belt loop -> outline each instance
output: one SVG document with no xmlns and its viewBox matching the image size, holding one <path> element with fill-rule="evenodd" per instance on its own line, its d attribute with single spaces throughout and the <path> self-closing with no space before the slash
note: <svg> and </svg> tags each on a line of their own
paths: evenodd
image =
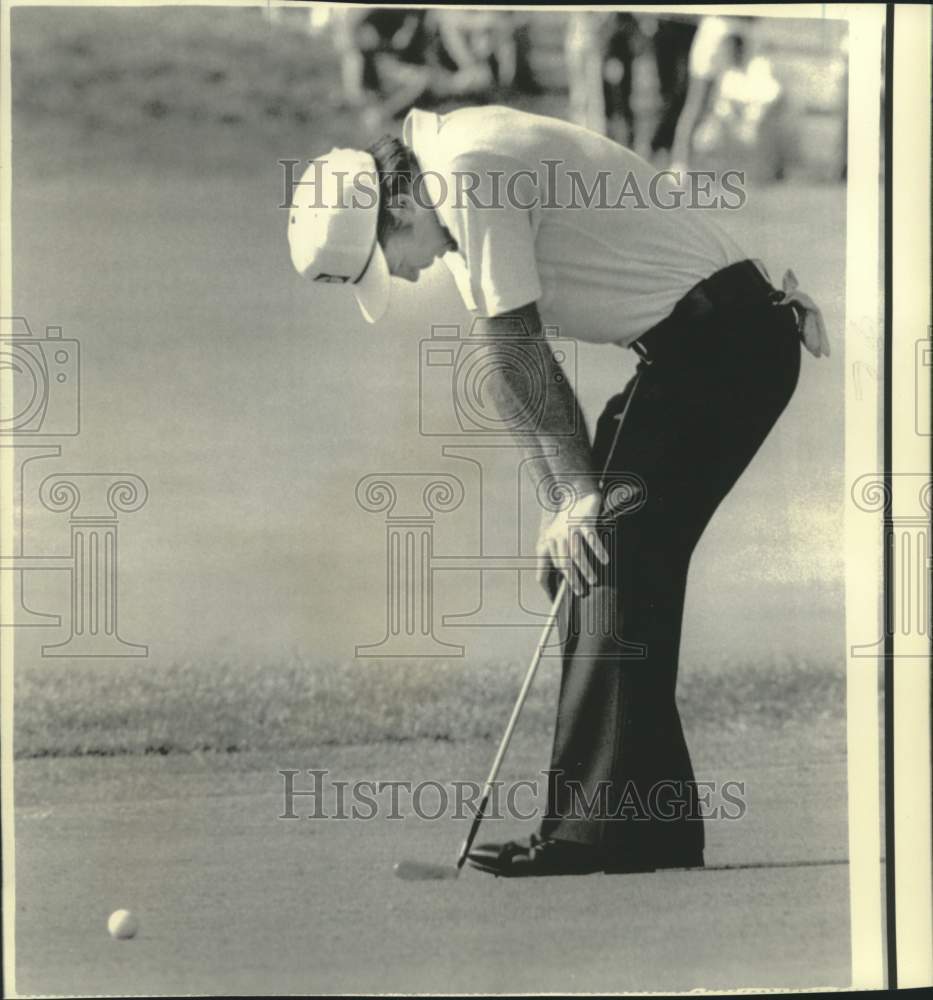
<svg viewBox="0 0 933 1000">
<path fill-rule="evenodd" d="M 646 347 L 637 340 L 630 345 L 632 350 L 638 355 L 645 364 L 650 366 L 653 362 L 648 353 Z"/>
</svg>

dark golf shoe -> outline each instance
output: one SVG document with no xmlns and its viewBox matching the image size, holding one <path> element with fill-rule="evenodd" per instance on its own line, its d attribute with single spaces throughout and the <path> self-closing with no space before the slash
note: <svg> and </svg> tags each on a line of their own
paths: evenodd
<svg viewBox="0 0 933 1000">
<path fill-rule="evenodd" d="M 567 841 L 540 838 L 533 834 L 527 843 L 511 841 L 501 844 L 486 844 L 475 847 L 468 854 L 469 863 L 476 869 L 502 877 L 519 877 L 591 874 L 604 870 L 604 860 L 600 852 L 588 846 Z"/>
<path fill-rule="evenodd" d="M 612 874 L 630 874 L 652 872 L 661 869 L 704 867 L 702 851 L 648 860 L 620 860 L 594 847 L 574 842 L 541 838 L 533 833 L 527 843 L 512 841 L 501 844 L 490 843 L 475 847 L 467 854 L 471 867 L 502 877 L 519 877 L 591 874 L 597 872 Z"/>
</svg>

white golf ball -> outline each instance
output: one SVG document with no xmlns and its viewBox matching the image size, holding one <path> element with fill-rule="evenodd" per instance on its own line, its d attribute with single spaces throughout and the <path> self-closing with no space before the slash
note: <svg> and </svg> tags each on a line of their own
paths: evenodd
<svg viewBox="0 0 933 1000">
<path fill-rule="evenodd" d="M 136 935 L 139 925 L 136 917 L 130 910 L 120 909 L 113 912 L 108 919 L 108 930 L 112 938 L 122 940 L 131 939 Z"/>
</svg>

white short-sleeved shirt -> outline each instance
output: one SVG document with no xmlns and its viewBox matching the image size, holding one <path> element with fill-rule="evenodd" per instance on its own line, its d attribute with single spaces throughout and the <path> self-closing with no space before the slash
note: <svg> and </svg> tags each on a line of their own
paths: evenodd
<svg viewBox="0 0 933 1000">
<path fill-rule="evenodd" d="M 714 272 L 748 256 L 702 209 L 656 207 L 654 201 L 673 204 L 651 165 L 626 148 L 598 134 L 566 122 L 498 106 L 461 109 L 442 116 L 413 109 L 404 122 L 403 140 L 414 152 L 424 175 L 418 197 L 432 204 L 458 244 L 458 250 L 444 256 L 468 308 L 491 317 L 536 301 L 544 323 L 559 327 L 560 336 L 625 346 L 668 315 L 686 291 Z M 659 194 L 651 198 L 652 181 Z"/>
</svg>

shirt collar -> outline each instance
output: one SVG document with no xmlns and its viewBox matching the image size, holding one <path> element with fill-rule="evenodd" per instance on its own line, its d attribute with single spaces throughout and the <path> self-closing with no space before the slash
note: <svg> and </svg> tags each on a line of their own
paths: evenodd
<svg viewBox="0 0 933 1000">
<path fill-rule="evenodd" d="M 413 108 L 404 120 L 402 131 L 402 141 L 414 154 L 423 173 L 423 193 L 434 206 L 444 226 L 459 240 L 460 234 L 454 231 L 454 221 L 450 214 L 450 178 L 445 176 L 446 159 L 438 142 L 439 131 L 442 126 L 442 116 Z"/>
<path fill-rule="evenodd" d="M 402 139 L 405 145 L 414 152 L 419 161 L 423 158 L 429 158 L 440 127 L 440 115 L 418 109 L 412 109 L 405 118 L 402 130 Z"/>
<path fill-rule="evenodd" d="M 442 123 L 440 115 L 413 108 L 405 118 L 402 129 L 402 140 L 407 147 L 412 150 L 422 170 L 436 170 L 440 165 L 437 161 L 437 139 Z M 473 293 L 462 247 L 459 252 L 451 251 L 442 258 L 452 275 L 468 309 L 476 311 L 477 307 Z M 454 220 L 449 216 L 447 200 L 440 195 L 439 178 L 429 174 L 426 181 L 428 195 L 437 207 L 437 211 L 444 224 L 458 240 L 461 234 L 454 231 Z"/>
</svg>

